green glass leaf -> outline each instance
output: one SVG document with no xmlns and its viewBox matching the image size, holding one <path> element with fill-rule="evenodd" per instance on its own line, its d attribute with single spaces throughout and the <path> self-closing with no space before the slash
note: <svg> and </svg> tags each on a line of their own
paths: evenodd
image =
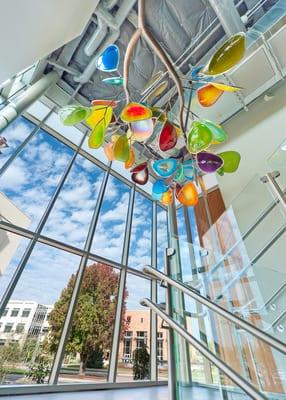
<svg viewBox="0 0 286 400">
<path fill-rule="evenodd" d="M 113 154 L 116 160 L 120 161 L 125 162 L 129 159 L 129 142 L 126 135 L 121 135 L 114 144 L 113 150 Z"/>
<path fill-rule="evenodd" d="M 175 177 L 174 176 L 174 181 L 178 182 L 179 183 L 183 182 L 185 179 L 184 171 L 183 166 L 184 165 L 180 164 L 177 170 Z"/>
<path fill-rule="evenodd" d="M 212 139 L 212 133 L 208 126 L 202 122 L 198 121 L 194 121 L 191 128 L 190 132 L 188 136 L 188 145 L 187 145 L 189 153 L 197 153 L 206 149 L 210 146 Z"/>
<path fill-rule="evenodd" d="M 227 134 L 221 126 L 211 121 L 207 120 L 203 120 L 203 123 L 211 130 L 213 138 L 212 139 L 212 144 L 218 144 L 222 143 L 227 140 L 228 136 Z"/>
<path fill-rule="evenodd" d="M 235 151 L 227 151 L 217 154 L 217 155 L 222 158 L 224 163 L 222 167 L 218 170 L 217 171 L 218 174 L 222 176 L 225 173 L 232 173 L 236 171 L 237 170 L 240 163 L 241 158 L 240 153 L 239 153 Z"/>
<path fill-rule="evenodd" d="M 92 148 L 97 149 L 103 145 L 104 139 L 106 129 L 105 126 L 103 119 L 102 121 L 98 123 L 92 131 L 89 137 L 88 142 L 89 147 Z"/>
<path fill-rule="evenodd" d="M 87 118 L 90 112 L 89 108 L 77 105 L 69 105 L 64 107 L 59 110 L 59 116 L 61 121 L 64 125 L 69 126 L 74 125 L 82 121 L 86 118 Z"/>
<path fill-rule="evenodd" d="M 243 57 L 245 53 L 245 35 L 242 31 L 227 40 L 214 54 L 209 62 L 202 71 L 205 75 L 214 75 L 221 74 L 226 72 L 235 66 Z"/>
</svg>

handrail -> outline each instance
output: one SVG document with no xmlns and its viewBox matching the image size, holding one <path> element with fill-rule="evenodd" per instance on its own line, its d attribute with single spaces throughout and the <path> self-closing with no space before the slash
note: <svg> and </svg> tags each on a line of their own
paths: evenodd
<svg viewBox="0 0 286 400">
<path fill-rule="evenodd" d="M 205 346 L 202 343 L 189 333 L 169 316 L 158 307 L 155 303 L 148 299 L 143 299 L 140 303 L 144 306 L 148 306 L 159 316 L 174 330 L 186 340 L 190 344 L 205 357 L 218 368 L 228 377 L 239 387 L 249 395 L 252 399 L 259 400 L 267 400 L 267 397 L 257 390 L 252 384 L 247 381 L 228 365 L 214 354 Z"/>
<path fill-rule="evenodd" d="M 284 354 L 286 354 L 286 344 L 263 331 L 246 321 L 230 312 L 219 305 L 201 295 L 197 291 L 190 287 L 189 287 L 178 281 L 169 277 L 165 274 L 155 269 L 150 266 L 146 266 L 142 269 L 144 273 L 150 275 L 154 278 L 155 276 L 159 280 L 163 280 L 172 286 L 180 290 L 197 301 L 223 317 L 242 328 L 246 331 L 250 333 L 259 339 L 264 341 L 272 347 Z"/>
</svg>

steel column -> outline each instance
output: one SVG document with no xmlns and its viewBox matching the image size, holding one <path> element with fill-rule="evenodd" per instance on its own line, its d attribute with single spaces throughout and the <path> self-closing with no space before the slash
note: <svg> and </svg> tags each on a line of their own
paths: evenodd
<svg viewBox="0 0 286 400">
<path fill-rule="evenodd" d="M 150 319 L 150 379 L 155 382 L 158 378 L 157 359 L 157 314 L 151 310 Z M 157 202 L 153 200 L 152 205 L 152 225 L 151 248 L 151 264 L 154 269 L 157 269 Z M 157 283 L 156 279 L 152 279 L 150 283 L 151 285 L 151 300 L 155 303 L 157 303 Z"/>
<path fill-rule="evenodd" d="M 124 300 L 124 292 L 126 283 L 127 273 L 127 268 L 129 252 L 131 232 L 133 213 L 134 204 L 135 196 L 135 185 L 133 185 L 130 193 L 126 223 L 124 241 L 123 248 L 122 261 L 121 259 L 122 268 L 120 272 L 117 301 L 115 320 L 113 333 L 111 354 L 108 375 L 108 381 L 111 383 L 116 381 L 116 375 L 117 367 L 118 355 L 120 340 L 121 328 L 122 316 L 122 312 Z"/>
</svg>

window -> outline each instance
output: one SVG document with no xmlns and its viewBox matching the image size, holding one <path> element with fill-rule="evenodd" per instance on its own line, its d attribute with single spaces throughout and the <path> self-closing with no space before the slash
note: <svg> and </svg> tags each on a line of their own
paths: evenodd
<svg viewBox="0 0 286 400">
<path fill-rule="evenodd" d="M 163 341 L 161 340 L 157 340 L 157 358 L 159 362 L 162 362 L 163 360 Z"/>
<path fill-rule="evenodd" d="M 17 317 L 19 313 L 20 309 L 18 308 L 13 308 L 11 312 L 11 317 Z"/>
<path fill-rule="evenodd" d="M 30 308 L 25 308 L 22 313 L 22 317 L 29 317 L 31 310 Z"/>
<path fill-rule="evenodd" d="M 127 318 L 126 319 L 128 324 L 132 323 L 131 322 L 131 316 L 127 316 Z"/>
<path fill-rule="evenodd" d="M 4 333 L 9 333 L 11 332 L 13 327 L 13 323 L 7 323 L 4 328 Z"/>
<path fill-rule="evenodd" d="M 3 313 L 2 317 L 8 316 L 7 315 L 9 310 L 10 309 L 6 308 Z"/>
<path fill-rule="evenodd" d="M 137 348 L 141 348 L 147 345 L 147 331 L 137 331 L 136 346 Z"/>
<path fill-rule="evenodd" d="M 126 331 L 123 343 L 123 363 L 131 363 L 132 361 L 132 331 Z"/>
<path fill-rule="evenodd" d="M 143 323 L 144 322 L 144 318 L 140 318 L 140 322 Z"/>
<path fill-rule="evenodd" d="M 16 333 L 23 333 L 25 326 L 25 324 L 23 323 L 18 323 L 16 327 Z"/>
<path fill-rule="evenodd" d="M 0 346 L 4 346 L 5 344 L 5 340 L 2 340 L 1 338 L 0 342 Z"/>
</svg>

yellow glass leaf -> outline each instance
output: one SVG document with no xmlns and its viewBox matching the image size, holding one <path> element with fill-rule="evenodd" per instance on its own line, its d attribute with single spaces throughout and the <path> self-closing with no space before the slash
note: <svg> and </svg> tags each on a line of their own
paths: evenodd
<svg viewBox="0 0 286 400">
<path fill-rule="evenodd" d="M 90 115 L 86 118 L 86 123 L 92 128 L 93 128 L 99 123 L 102 121 L 104 122 L 104 127 L 107 128 L 111 121 L 113 113 L 112 108 L 109 106 L 94 106 L 96 107 L 92 107 Z"/>
<path fill-rule="evenodd" d="M 91 148 L 98 149 L 103 144 L 104 140 L 105 130 L 104 122 L 103 120 L 97 124 L 92 131 L 89 137 L 88 142 L 88 146 Z"/>
<path fill-rule="evenodd" d="M 211 81 L 211 85 L 220 90 L 230 92 L 235 92 L 241 90 L 243 89 L 240 87 L 228 85 L 222 83 L 212 82 Z"/>
<path fill-rule="evenodd" d="M 135 161 L 135 153 L 132 147 L 131 146 L 129 152 L 129 157 L 128 159 L 125 163 L 125 168 L 128 169 L 129 169 L 134 165 Z"/>
<path fill-rule="evenodd" d="M 129 144 L 126 135 L 121 135 L 114 144 L 113 147 L 113 152 L 115 159 L 119 161 L 126 162 L 129 158 Z"/>
<path fill-rule="evenodd" d="M 168 81 L 164 81 L 161 83 L 151 91 L 146 98 L 147 101 L 149 101 L 162 94 L 167 87 L 168 85 Z"/>
<path fill-rule="evenodd" d="M 241 32 L 236 34 L 227 40 L 214 54 L 209 62 L 202 71 L 203 74 L 208 75 L 214 75 L 221 74 L 226 72 L 235 66 L 243 57 L 245 53 L 245 33 Z"/>
</svg>

